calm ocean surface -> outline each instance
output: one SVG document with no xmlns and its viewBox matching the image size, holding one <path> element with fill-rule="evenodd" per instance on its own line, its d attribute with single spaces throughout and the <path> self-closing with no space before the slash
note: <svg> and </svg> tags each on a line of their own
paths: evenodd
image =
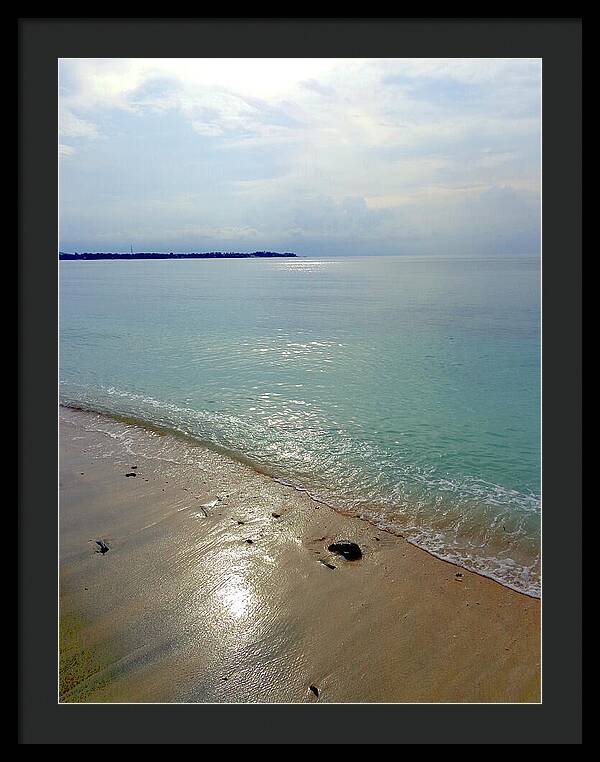
<svg viewBox="0 0 600 762">
<path fill-rule="evenodd" d="M 328 259 L 60 262 L 60 402 L 134 417 L 177 430 L 245 458 L 279 478 L 308 491 L 341 510 L 360 513 L 380 527 L 404 534 L 407 539 L 439 555 L 530 594 L 540 594 L 540 264 L 530 258 L 337 257 Z"/>
</svg>

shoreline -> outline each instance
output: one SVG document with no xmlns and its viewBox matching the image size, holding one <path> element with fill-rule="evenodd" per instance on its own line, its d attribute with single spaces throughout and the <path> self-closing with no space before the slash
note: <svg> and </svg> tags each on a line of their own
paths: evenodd
<svg viewBox="0 0 600 762">
<path fill-rule="evenodd" d="M 133 427 L 144 446 L 144 455 L 132 454 L 122 436 L 132 425 L 106 417 L 107 433 L 85 426 L 97 414 L 60 406 L 60 472 L 61 623 L 69 626 L 62 637 L 62 701 L 273 702 L 538 702 L 540 689 L 540 600 L 441 559 L 366 520 L 339 513 L 292 487 L 194 442 L 177 442 L 173 436 Z M 326 550 L 329 543 L 343 537 L 357 541 L 364 553 L 360 561 L 348 562 Z M 106 554 L 94 553 L 93 539 L 105 539 L 110 549 Z M 179 463 L 164 458 L 165 448 L 182 448 Z M 135 464 L 135 478 L 125 476 Z"/>
<path fill-rule="evenodd" d="M 490 580 L 501 586 L 532 599 L 541 600 L 541 581 L 539 593 L 524 589 L 456 560 L 440 554 L 406 536 L 402 529 L 380 524 L 367 515 L 344 511 L 312 492 L 310 488 L 296 484 L 258 464 L 249 457 L 239 452 L 232 451 L 213 442 L 202 440 L 171 426 L 159 424 L 137 416 L 117 413 L 91 407 L 75 402 L 59 402 L 59 408 L 71 410 L 117 422 L 126 426 L 131 426 L 164 436 L 172 437 L 195 447 L 203 448 L 251 469 L 258 474 L 265 476 L 273 481 L 307 496 L 312 500 L 343 516 L 352 516 L 369 524 L 375 530 L 401 538 L 418 549 L 443 562 Z"/>
</svg>

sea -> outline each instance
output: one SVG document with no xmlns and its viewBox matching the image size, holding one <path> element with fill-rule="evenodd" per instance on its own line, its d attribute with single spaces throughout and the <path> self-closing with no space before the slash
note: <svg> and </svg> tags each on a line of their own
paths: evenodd
<svg viewBox="0 0 600 762">
<path fill-rule="evenodd" d="M 364 518 L 380 529 L 401 535 L 424 550 L 531 596 L 540 596 L 541 496 L 540 259 L 522 256 L 480 257 L 382 256 L 226 260 L 60 261 L 60 403 L 173 431 L 235 457 L 341 511 Z"/>
</svg>

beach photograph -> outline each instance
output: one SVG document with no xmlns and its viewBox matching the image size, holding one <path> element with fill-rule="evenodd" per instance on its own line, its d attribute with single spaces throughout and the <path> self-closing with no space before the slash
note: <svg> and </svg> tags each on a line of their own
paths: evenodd
<svg viewBox="0 0 600 762">
<path fill-rule="evenodd" d="M 542 700 L 542 513 L 541 368 L 542 60 L 538 58 L 63 58 L 57 61 L 58 141 L 58 380 L 58 646 L 57 703 L 74 704 L 539 704 Z"/>
</svg>

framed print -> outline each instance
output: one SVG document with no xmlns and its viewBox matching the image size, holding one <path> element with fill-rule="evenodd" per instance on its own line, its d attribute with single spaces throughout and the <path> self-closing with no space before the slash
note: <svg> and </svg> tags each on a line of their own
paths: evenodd
<svg viewBox="0 0 600 762">
<path fill-rule="evenodd" d="M 20 118 L 21 742 L 90 743 L 99 722 L 107 743 L 578 743 L 580 738 L 580 547 L 581 25 L 578 19 L 162 19 L 40 20 L 20 20 Z"/>
</svg>

